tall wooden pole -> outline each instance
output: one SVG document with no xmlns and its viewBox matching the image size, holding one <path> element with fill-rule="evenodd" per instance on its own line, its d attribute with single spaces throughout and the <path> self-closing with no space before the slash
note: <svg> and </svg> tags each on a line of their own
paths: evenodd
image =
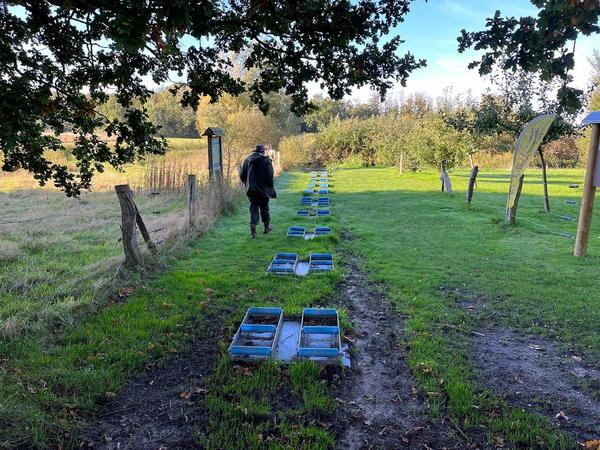
<svg viewBox="0 0 600 450">
<path fill-rule="evenodd" d="M 589 239 L 596 188 L 595 183 L 595 176 L 598 160 L 600 133 L 600 124 L 596 123 L 592 125 L 591 139 L 584 183 L 584 189 L 579 218 L 574 254 L 576 256 L 585 256 L 587 252 L 587 247 Z"/>
<path fill-rule="evenodd" d="M 188 207 L 188 216 L 189 226 L 193 227 L 195 223 L 196 217 L 197 190 L 196 187 L 196 175 L 189 173 L 187 181 Z"/>
</svg>

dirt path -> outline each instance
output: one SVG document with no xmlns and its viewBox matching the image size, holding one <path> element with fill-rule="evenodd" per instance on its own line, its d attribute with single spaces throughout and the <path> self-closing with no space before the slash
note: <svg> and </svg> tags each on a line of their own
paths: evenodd
<svg viewBox="0 0 600 450">
<path fill-rule="evenodd" d="M 197 449 L 198 445 L 193 435 L 201 428 L 205 418 L 205 413 L 202 406 L 205 378 L 211 371 L 219 352 L 215 351 L 222 340 L 219 317 L 224 317 L 223 312 L 211 314 L 205 322 L 209 327 L 199 325 L 195 328 L 201 331 L 177 355 L 152 368 L 138 377 L 131 380 L 126 388 L 108 404 L 101 408 L 97 416 L 97 421 L 84 432 L 83 448 L 89 448 L 107 450 L 178 449 Z"/>
<path fill-rule="evenodd" d="M 355 324 L 351 373 L 344 381 L 338 401 L 341 405 L 339 422 L 336 426 L 342 435 L 338 437 L 338 449 L 391 449 L 404 448 L 419 449 L 464 448 L 466 444 L 457 440 L 445 425 L 431 423 L 423 404 L 416 395 L 415 383 L 406 361 L 406 351 L 400 345 L 404 319 L 391 305 L 382 292 L 368 282 L 355 257 L 346 254 L 346 277 L 340 286 L 341 301 L 348 310 L 349 318 Z"/>
</svg>

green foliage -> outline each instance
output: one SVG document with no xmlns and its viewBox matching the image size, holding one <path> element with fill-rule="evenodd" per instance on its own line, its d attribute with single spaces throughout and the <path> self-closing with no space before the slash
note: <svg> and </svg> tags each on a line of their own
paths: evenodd
<svg viewBox="0 0 600 450">
<path fill-rule="evenodd" d="M 282 164 L 285 169 L 306 167 L 313 163 L 313 147 L 315 139 L 315 134 L 310 134 L 304 133 L 300 135 L 289 136 L 282 138 L 278 147 L 280 153 Z"/>
<path fill-rule="evenodd" d="M 3 172 L 26 168 L 42 184 L 51 181 L 69 195 L 78 196 L 81 190 L 90 188 L 93 175 L 108 165 L 119 167 L 146 155 L 163 153 L 166 147 L 146 105 L 151 94 L 146 80 L 159 84 L 168 82 L 173 73 L 186 80 L 173 88 L 183 106 L 195 108 L 204 95 L 216 102 L 223 94 L 238 95 L 248 90 L 250 99 L 265 113 L 269 108 L 268 93 L 283 91 L 289 96 L 291 109 L 300 114 L 310 109 L 306 86 L 309 81 L 319 81 L 332 99 L 340 99 L 354 87 L 371 86 L 383 96 L 395 81 L 404 84 L 411 71 L 426 64 L 409 53 L 400 56 L 398 49 L 402 41 L 399 36 L 380 42 L 407 14 L 412 0 L 344 2 L 329 0 L 306 0 L 294 2 L 233 2 L 156 0 L 151 2 L 57 2 L 41 0 L 33 2 L 4 2 L 0 16 L 0 145 Z M 78 164 L 75 170 L 52 162 L 43 152 L 64 149 L 57 136 L 69 127 L 76 136 L 73 153 Z M 254 73 L 250 79 L 243 80 L 233 72 L 229 54 L 245 51 L 244 68 Z M 123 110 L 123 116 L 100 114 L 99 107 L 108 101 L 110 91 L 116 92 L 116 101 Z M 99 130 L 116 139 L 114 146 L 110 146 L 96 136 Z"/>
<path fill-rule="evenodd" d="M 471 135 L 466 131 L 461 131 L 447 125 L 440 115 L 432 114 L 428 114 L 421 120 L 417 122 L 417 126 L 411 134 L 411 138 L 410 147 L 412 150 L 411 156 L 421 163 L 419 164 L 424 167 L 437 167 L 445 160 L 446 166 L 450 168 L 458 164 L 466 157 L 472 146 Z"/>
<path fill-rule="evenodd" d="M 317 98 L 312 100 L 313 105 L 316 106 L 314 110 L 304 115 L 304 120 L 307 127 L 312 131 L 318 131 L 323 129 L 335 120 L 343 120 L 347 118 L 349 114 L 348 110 L 348 106 L 344 101 L 338 100 L 333 100 L 329 98 Z"/>
<path fill-rule="evenodd" d="M 362 119 L 335 120 L 317 134 L 312 148 L 312 159 L 324 163 L 340 163 L 350 159 L 358 159 L 364 165 L 384 164 L 389 165 L 399 165 L 401 158 L 405 167 L 412 169 L 436 166 L 445 160 L 449 168 L 461 162 L 472 148 L 469 132 L 457 130 L 447 125 L 439 114 L 428 113 L 421 117 L 411 115 L 401 116 L 394 113 Z"/>
<path fill-rule="evenodd" d="M 479 73 L 483 75 L 491 73 L 495 66 L 504 71 L 524 70 L 529 73 L 538 74 L 543 81 L 559 80 L 558 101 L 562 108 L 572 113 L 576 113 L 582 108 L 584 92 L 567 85 L 572 79 L 571 71 L 574 67 L 575 41 L 580 34 L 587 36 L 600 33 L 598 22 L 600 15 L 600 9 L 596 0 L 570 1 L 532 0 L 533 4 L 540 10 L 537 17 L 505 18 L 497 10 L 493 18 L 487 18 L 486 31 L 470 32 L 463 30 L 459 39 L 459 52 L 463 52 L 472 47 L 477 50 L 484 50 L 479 61 L 471 62 L 470 68 L 479 67 Z"/>
<path fill-rule="evenodd" d="M 243 158 L 249 154 L 256 145 L 260 143 L 277 147 L 285 130 L 282 126 L 278 125 L 273 113 L 263 114 L 249 100 L 246 96 L 235 97 L 228 95 L 224 95 L 219 102 L 212 103 L 209 98 L 204 97 L 199 104 L 196 120 L 196 127 L 200 134 L 208 127 L 218 127 L 224 130 L 223 145 L 223 161 L 226 178 L 230 179 L 238 165 L 240 165 Z M 280 114 L 279 118 L 284 117 L 283 109 L 277 110 Z"/>
</svg>

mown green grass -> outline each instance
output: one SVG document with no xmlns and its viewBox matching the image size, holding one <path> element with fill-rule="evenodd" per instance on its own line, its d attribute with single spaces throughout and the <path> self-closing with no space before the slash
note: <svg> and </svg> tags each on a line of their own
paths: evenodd
<svg viewBox="0 0 600 450">
<path fill-rule="evenodd" d="M 245 208 L 222 220 L 208 235 L 196 241 L 184 255 L 170 261 L 169 270 L 127 298 L 52 336 L 19 338 L 0 343 L 0 447 L 25 446 L 43 448 L 59 444 L 67 447 L 79 444 L 78 431 L 93 419 L 93 411 L 123 387 L 128 377 L 152 363 L 167 361 L 173 349 L 181 349 L 191 333 L 200 333 L 215 321 L 231 336 L 248 305 L 281 305 L 288 314 L 299 313 L 304 306 L 331 305 L 344 263 L 338 259 L 335 274 L 302 278 L 276 278 L 264 273 L 275 251 L 296 251 L 307 257 L 309 251 L 346 250 L 361 256 L 373 281 L 386 283 L 388 298 L 408 317 L 406 343 L 409 347 L 409 362 L 423 392 L 428 393 L 432 417 L 447 415 L 466 433 L 486 433 L 489 439 L 499 437 L 519 448 L 571 448 L 574 443 L 538 416 L 512 408 L 485 391 L 475 380 L 469 358 L 467 339 L 480 323 L 457 305 L 457 299 L 446 294 L 452 287 L 483 298 L 494 323 L 555 338 L 566 347 L 577 349 L 591 363 L 600 359 L 600 342 L 596 331 L 599 318 L 597 268 L 600 261 L 599 218 L 597 212 L 588 259 L 571 257 L 573 241 L 555 232 L 575 233 L 576 221 L 566 222 L 557 217 L 562 214 L 577 216 L 578 208 L 563 203 L 563 199 L 579 199 L 581 192 L 568 189 L 567 184 L 581 182 L 582 171 L 555 171 L 550 174 L 553 214 L 543 214 L 539 174 L 528 174 L 516 227 L 506 228 L 501 225 L 507 186 L 507 172 L 481 173 L 472 208 L 463 204 L 467 172 L 452 172 L 456 195 L 450 196 L 437 192 L 437 175 L 432 172 L 398 176 L 394 169 L 337 169 L 332 198 L 334 237 L 306 242 L 284 238 L 289 224 L 315 224 L 295 217 L 299 198 L 309 176 L 305 173 L 286 174 L 281 181 L 280 198 L 272 204 L 276 232 L 253 241 L 248 238 L 248 220 Z M 226 358 L 226 341 L 216 350 L 222 353 L 209 383 L 205 403 L 209 417 L 205 428 L 197 430 L 197 441 L 209 448 L 288 448 L 324 449 L 333 446 L 333 434 L 322 425 L 335 407 L 318 366 L 302 363 L 287 368 L 271 362 L 245 372 Z M 341 230 L 350 230 L 353 240 L 340 241 Z"/>
<path fill-rule="evenodd" d="M 387 284 L 389 298 L 407 316 L 409 362 L 424 391 L 431 393 L 432 412 L 447 414 L 468 430 L 481 431 L 480 427 L 520 448 L 570 448 L 575 444 L 553 429 L 540 417 L 511 408 L 488 394 L 475 383 L 466 344 L 470 332 L 482 324 L 459 307 L 458 301 L 482 298 L 487 306 L 488 322 L 555 338 L 566 348 L 575 349 L 591 363 L 600 359 L 600 336 L 596 331 L 600 317 L 598 267 L 600 260 L 600 211 L 596 211 L 588 258 L 572 257 L 574 241 L 557 233 L 576 234 L 578 207 L 563 203 L 567 199 L 580 200 L 581 191 L 567 188 L 570 183 L 582 183 L 582 170 L 563 170 L 550 172 L 552 214 L 544 213 L 539 172 L 528 172 L 515 227 L 506 228 L 502 224 L 508 181 L 507 171 L 480 173 L 472 208 L 464 204 L 468 173 L 460 170 L 452 174 L 455 195 L 439 193 L 438 175 L 432 172 L 399 176 L 394 169 L 341 169 L 335 173 L 339 193 L 335 198 L 341 227 L 349 229 L 355 238 L 344 246 L 363 255 L 373 280 Z M 467 298 L 446 295 L 449 289 L 459 289 Z M 560 215 L 572 215 L 576 220 L 568 222 L 561 219 Z"/>
</svg>

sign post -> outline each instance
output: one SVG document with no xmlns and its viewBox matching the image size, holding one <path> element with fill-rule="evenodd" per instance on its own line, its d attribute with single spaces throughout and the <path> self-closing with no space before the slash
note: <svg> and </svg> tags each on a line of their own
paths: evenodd
<svg viewBox="0 0 600 450">
<path fill-rule="evenodd" d="M 581 204 L 578 227 L 574 252 L 574 256 L 585 256 L 587 252 L 587 247 L 589 239 L 591 225 L 595 198 L 596 188 L 600 186 L 600 111 L 596 111 L 589 114 L 583 121 L 584 125 L 592 124 L 591 138 L 585 176 L 583 198 Z"/>
<path fill-rule="evenodd" d="M 209 176 L 211 180 L 216 174 L 222 174 L 222 137 L 224 136 L 223 129 L 213 127 L 206 129 L 202 136 L 207 136 L 208 140 L 207 144 L 208 156 Z"/>
</svg>

